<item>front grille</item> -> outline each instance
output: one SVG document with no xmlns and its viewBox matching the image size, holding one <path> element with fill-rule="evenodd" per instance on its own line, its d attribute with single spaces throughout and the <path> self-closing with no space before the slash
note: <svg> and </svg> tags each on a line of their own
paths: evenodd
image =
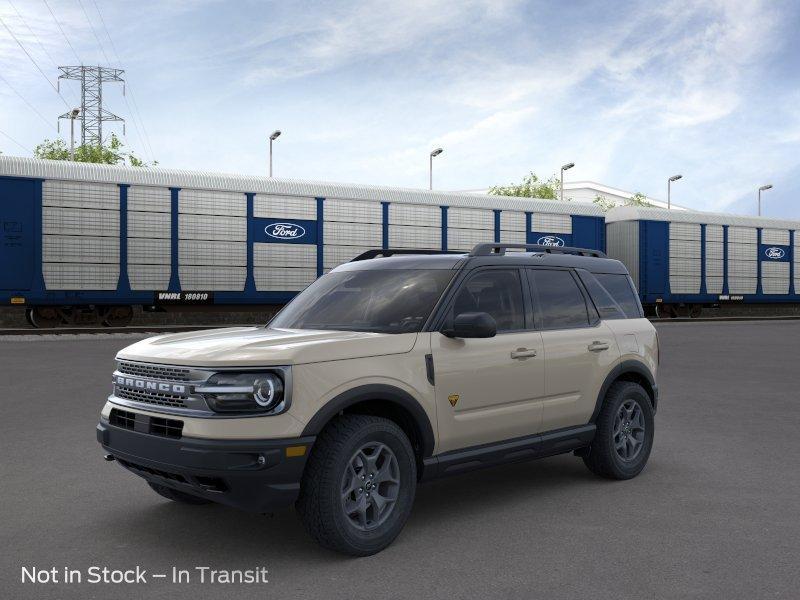
<svg viewBox="0 0 800 600">
<path fill-rule="evenodd" d="M 109 422 L 110 424 L 125 429 L 134 430 L 136 415 L 135 413 L 114 408 L 110 411 Z"/>
<path fill-rule="evenodd" d="M 171 438 L 180 438 L 182 435 L 183 421 L 171 419 L 151 417 L 150 422 L 149 430 L 151 434 Z"/>
<path fill-rule="evenodd" d="M 185 477 L 179 474 L 172 473 L 156 469 L 117 458 L 117 461 L 122 465 L 130 470 L 138 473 L 139 474 L 148 474 L 157 476 L 169 480 L 177 481 L 183 483 L 187 483 Z"/>
<path fill-rule="evenodd" d="M 118 386 L 116 386 L 114 394 L 118 397 L 124 399 L 156 405 L 183 408 L 187 407 L 184 401 L 184 397 L 179 395 L 153 391 L 146 391 Z"/>
<path fill-rule="evenodd" d="M 159 365 L 154 365 L 124 361 L 119 361 L 118 366 L 118 371 L 125 374 L 162 380 L 175 381 L 189 381 L 191 376 L 189 368 L 174 367 Z"/>
</svg>

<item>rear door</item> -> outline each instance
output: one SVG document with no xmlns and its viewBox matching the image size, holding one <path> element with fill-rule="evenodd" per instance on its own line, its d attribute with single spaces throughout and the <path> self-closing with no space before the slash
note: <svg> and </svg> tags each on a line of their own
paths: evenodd
<svg viewBox="0 0 800 600">
<path fill-rule="evenodd" d="M 543 430 L 548 431 L 586 424 L 591 417 L 600 388 L 607 374 L 619 360 L 619 351 L 614 334 L 600 318 L 574 273 L 568 269 L 531 268 L 528 273 L 537 321 L 541 329 L 545 356 L 545 400 L 543 404 Z"/>
<path fill-rule="evenodd" d="M 0 178 L 0 290 L 30 290 L 34 268 L 34 250 L 35 238 L 34 208 L 36 185 L 36 181 L 8 178 Z"/>
</svg>

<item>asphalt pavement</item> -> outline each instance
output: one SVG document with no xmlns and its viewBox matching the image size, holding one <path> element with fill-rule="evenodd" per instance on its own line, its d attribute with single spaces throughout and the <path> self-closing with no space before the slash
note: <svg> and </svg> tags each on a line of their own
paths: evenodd
<svg viewBox="0 0 800 600">
<path fill-rule="evenodd" d="M 0 598 L 329 598 L 501 598 L 596 599 L 655 598 L 752 599 L 800 597 L 800 384 L 800 321 L 777 322 L 674 323 L 658 325 L 662 351 L 660 382 L 662 393 L 654 449 L 648 466 L 638 478 L 625 482 L 608 482 L 592 476 L 577 457 L 565 456 L 485 470 L 422 485 L 406 529 L 391 547 L 376 556 L 354 560 L 320 549 L 306 535 L 292 509 L 267 518 L 217 506 L 180 506 L 155 495 L 140 479 L 103 460 L 94 432 L 98 412 L 109 390 L 114 352 L 139 338 L 135 336 L 0 339 Z M 268 583 L 200 583 L 198 567 L 217 569 L 268 569 Z M 148 572 L 147 584 L 88 583 L 90 568 L 134 569 L 137 565 Z M 82 573 L 82 583 L 22 583 L 23 570 L 41 569 L 40 579 L 53 567 L 61 580 L 64 567 Z M 172 566 L 191 572 L 191 583 L 171 583 Z"/>
</svg>

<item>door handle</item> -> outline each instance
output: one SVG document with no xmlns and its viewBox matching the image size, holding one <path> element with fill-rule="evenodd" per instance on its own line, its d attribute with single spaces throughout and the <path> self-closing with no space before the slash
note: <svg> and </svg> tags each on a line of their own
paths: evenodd
<svg viewBox="0 0 800 600">
<path fill-rule="evenodd" d="M 601 351 L 608 350 L 610 346 L 609 343 L 598 341 L 594 341 L 588 345 L 588 350 L 593 352 L 597 352 Z"/>
<path fill-rule="evenodd" d="M 510 355 L 512 359 L 524 359 L 537 356 L 537 350 L 533 349 L 522 348 L 518 348 L 517 350 L 511 351 Z"/>
</svg>

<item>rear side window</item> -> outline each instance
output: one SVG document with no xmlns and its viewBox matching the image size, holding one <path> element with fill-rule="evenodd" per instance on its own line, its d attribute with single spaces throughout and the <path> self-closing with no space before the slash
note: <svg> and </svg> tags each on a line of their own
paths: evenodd
<svg viewBox="0 0 800 600">
<path fill-rule="evenodd" d="M 589 326 L 589 315 L 584 297 L 577 283 L 569 271 L 537 269 L 530 269 L 529 273 L 532 287 L 532 293 L 541 316 L 543 329 L 559 329 L 585 327 Z"/>
<path fill-rule="evenodd" d="M 471 312 L 486 312 L 496 320 L 498 332 L 520 330 L 525 329 L 524 306 L 519 270 L 491 269 L 481 271 L 471 276 L 457 293 L 453 307 L 448 317 L 449 325 L 454 317 L 462 313 Z"/>
<path fill-rule="evenodd" d="M 610 295 L 622 310 L 627 318 L 639 318 L 643 317 L 643 311 L 632 281 L 628 275 L 624 274 L 609 274 L 593 273 L 594 276 Z"/>
<path fill-rule="evenodd" d="M 595 275 L 583 269 L 577 271 L 581 280 L 585 286 L 599 314 L 602 319 L 623 319 L 627 318 L 625 311 L 597 279 Z"/>
</svg>

